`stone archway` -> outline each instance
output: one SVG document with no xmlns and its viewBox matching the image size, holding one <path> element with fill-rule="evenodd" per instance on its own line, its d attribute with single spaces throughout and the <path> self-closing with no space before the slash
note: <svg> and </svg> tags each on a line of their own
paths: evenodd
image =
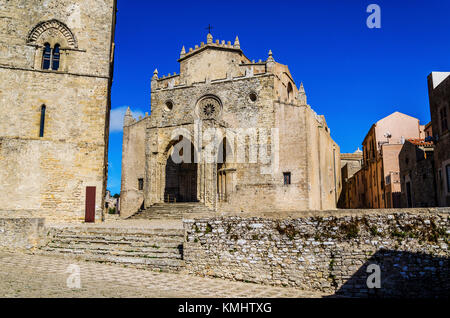
<svg viewBox="0 0 450 318">
<path fill-rule="evenodd" d="M 225 136 L 219 145 L 217 153 L 217 198 L 219 202 L 227 202 L 228 198 L 231 188 L 231 173 L 234 172 L 234 169 L 230 169 L 230 159 L 233 158 L 233 149 Z"/>
<path fill-rule="evenodd" d="M 198 202 L 197 195 L 197 168 L 198 170 L 197 164 L 194 159 L 194 147 L 191 142 L 191 160 L 184 160 L 179 163 L 175 163 L 172 157 L 173 148 L 167 157 L 165 169 L 164 202 L 170 203 L 181 202 Z M 181 149 L 180 154 L 182 156 L 183 149 Z"/>
</svg>

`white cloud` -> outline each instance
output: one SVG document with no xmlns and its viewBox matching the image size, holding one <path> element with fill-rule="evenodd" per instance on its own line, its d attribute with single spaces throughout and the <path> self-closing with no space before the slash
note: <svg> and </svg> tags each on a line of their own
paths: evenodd
<svg viewBox="0 0 450 318">
<path fill-rule="evenodd" d="M 119 132 L 123 131 L 123 122 L 124 116 L 128 107 L 126 106 L 121 106 L 123 107 L 116 108 L 111 110 L 110 119 L 110 133 Z M 132 111 L 132 113 L 133 117 L 137 119 L 139 115 L 140 116 L 144 117 L 144 116 L 143 112 L 139 111 Z"/>
</svg>

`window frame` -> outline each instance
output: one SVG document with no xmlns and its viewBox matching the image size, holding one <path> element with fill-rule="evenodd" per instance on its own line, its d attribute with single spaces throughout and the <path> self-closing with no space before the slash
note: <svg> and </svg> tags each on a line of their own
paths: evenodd
<svg viewBox="0 0 450 318">
<path fill-rule="evenodd" d="M 58 71 L 60 67 L 61 55 L 61 48 L 60 44 L 57 43 L 52 50 L 51 68 L 54 71 Z M 55 66 L 56 64 L 56 68 Z"/>
<path fill-rule="evenodd" d="M 50 43 L 45 43 L 44 46 L 42 57 L 42 69 L 45 70 L 50 70 L 51 66 L 52 56 L 52 49 Z M 48 66 L 47 64 L 48 62 Z"/>
<path fill-rule="evenodd" d="M 49 42 L 45 43 L 42 55 L 42 64 L 41 66 L 42 70 L 49 71 L 59 71 L 59 70 L 61 66 L 61 45 L 58 43 L 56 43 L 53 48 Z"/>
<path fill-rule="evenodd" d="M 291 101 L 293 97 L 294 91 L 293 89 L 293 85 L 289 82 L 286 89 L 287 93 L 287 97 L 288 101 Z"/>
<path fill-rule="evenodd" d="M 287 186 L 292 184 L 292 176 L 291 172 L 283 172 L 283 177 L 284 185 Z"/>
<path fill-rule="evenodd" d="M 46 106 L 44 103 L 41 107 L 40 127 L 39 133 L 39 137 L 42 138 L 44 137 L 45 131 L 45 122 Z"/>
</svg>

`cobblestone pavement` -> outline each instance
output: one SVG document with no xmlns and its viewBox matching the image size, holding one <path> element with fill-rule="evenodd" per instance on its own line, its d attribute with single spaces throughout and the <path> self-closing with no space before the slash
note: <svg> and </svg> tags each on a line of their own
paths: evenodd
<svg viewBox="0 0 450 318">
<path fill-rule="evenodd" d="M 184 274 L 164 273 L 125 267 L 118 265 L 113 265 L 75 260 L 67 258 L 0 252 L 0 297 L 130 297 L 153 297 L 186 298 L 203 297 L 208 298 L 221 297 L 265 297 L 269 298 L 278 297 L 300 298 L 309 297 L 320 297 L 324 295 L 307 292 L 292 288 L 275 287 L 192 276 Z M 71 289 L 67 287 L 67 281 L 71 274 L 67 272 L 68 268 L 72 263 L 80 267 L 81 289 Z"/>
</svg>

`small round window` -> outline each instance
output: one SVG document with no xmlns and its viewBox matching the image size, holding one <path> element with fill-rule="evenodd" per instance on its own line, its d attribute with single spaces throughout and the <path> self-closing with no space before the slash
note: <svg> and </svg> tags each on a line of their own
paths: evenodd
<svg viewBox="0 0 450 318">
<path fill-rule="evenodd" d="M 173 108 L 173 102 L 169 100 L 167 101 L 166 101 L 165 105 L 166 111 L 171 111 Z"/>
<path fill-rule="evenodd" d="M 257 96 L 255 92 L 251 92 L 249 95 L 249 100 L 252 102 L 256 102 L 257 98 Z"/>
</svg>

